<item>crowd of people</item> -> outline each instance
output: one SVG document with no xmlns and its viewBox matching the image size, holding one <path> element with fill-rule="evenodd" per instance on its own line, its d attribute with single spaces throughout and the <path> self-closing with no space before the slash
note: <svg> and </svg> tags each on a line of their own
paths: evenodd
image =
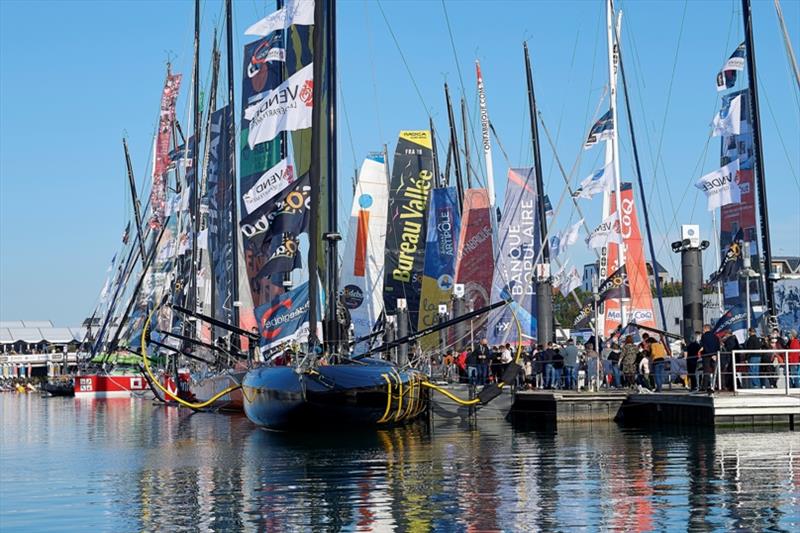
<svg viewBox="0 0 800 533">
<path fill-rule="evenodd" d="M 730 330 L 716 333 L 706 324 L 692 339 L 672 345 L 661 335 L 643 333 L 634 340 L 634 335 L 617 333 L 606 340 L 591 338 L 584 342 L 571 338 L 562 343 L 534 344 L 520 347 L 511 345 L 491 346 L 485 338 L 475 345 L 459 352 L 452 350 L 432 358 L 431 367 L 433 376 L 448 382 L 462 382 L 480 386 L 510 378 L 526 389 L 566 390 L 632 389 L 642 392 L 662 392 L 665 386 L 680 385 L 691 391 L 734 390 L 734 375 L 737 388 L 775 388 L 788 362 L 789 387 L 800 387 L 800 341 L 795 330 L 782 335 L 776 328 L 769 337 L 759 337 L 752 328 L 747 339 L 742 345 Z M 514 372 L 508 374 L 510 366 Z"/>
</svg>

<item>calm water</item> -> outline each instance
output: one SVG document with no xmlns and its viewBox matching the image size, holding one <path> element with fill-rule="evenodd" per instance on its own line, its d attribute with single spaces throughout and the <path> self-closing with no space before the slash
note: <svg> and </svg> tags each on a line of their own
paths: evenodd
<svg viewBox="0 0 800 533">
<path fill-rule="evenodd" d="M 557 434 L 516 430 L 504 422 L 492 422 L 473 429 L 411 427 L 348 436 L 300 437 L 269 433 L 254 428 L 245 417 L 207 414 L 161 407 L 139 400 L 86 401 L 1 394 L 2 432 L 0 436 L 0 529 L 4 531 L 140 531 L 220 530 L 285 531 L 441 531 L 490 530 L 519 531 L 592 529 L 633 531 L 694 529 L 800 531 L 800 436 L 787 432 L 716 432 L 652 433 L 623 430 L 612 424 L 560 428 Z"/>
</svg>

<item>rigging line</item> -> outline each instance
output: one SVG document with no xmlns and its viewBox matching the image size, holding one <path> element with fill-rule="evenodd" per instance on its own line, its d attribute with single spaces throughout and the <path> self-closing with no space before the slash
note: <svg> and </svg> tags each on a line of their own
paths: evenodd
<svg viewBox="0 0 800 533">
<path fill-rule="evenodd" d="M 341 76 L 338 76 L 339 80 L 337 82 L 339 89 L 339 93 L 347 131 L 353 160 L 353 168 L 357 168 L 357 160 L 354 145 L 351 126 L 344 95 L 343 85 L 341 81 Z"/>
<path fill-rule="evenodd" d="M 383 19 L 397 50 L 401 57 L 402 61 L 411 80 L 413 86 L 428 117 L 431 117 L 431 112 L 426 104 L 421 92 L 403 52 L 398 40 L 386 15 L 383 8 L 381 0 L 376 0 L 376 4 L 380 11 Z"/>
<path fill-rule="evenodd" d="M 378 90 L 377 77 L 374 56 L 373 39 L 368 8 L 369 4 L 368 0 L 364 0 L 364 16 L 369 55 L 370 70 L 372 81 L 372 85 L 375 110 L 375 116 L 379 138 L 382 142 L 385 138 L 383 135 L 380 114 L 380 108 Z"/>
<path fill-rule="evenodd" d="M 799 91 L 800 89 L 800 73 L 788 33 L 785 23 L 781 7 L 779 0 L 774 0 L 774 3 L 779 23 L 781 30 L 788 62 L 791 70 L 793 72 Z"/>
<path fill-rule="evenodd" d="M 771 117 L 774 124 L 774 129 L 777 134 L 786 157 L 789 169 L 800 192 L 800 182 L 793 166 L 792 161 L 787 149 L 772 107 L 766 92 L 765 84 L 761 81 L 758 82 L 761 89 Z"/>
<path fill-rule="evenodd" d="M 442 7 L 448 31 L 451 48 L 453 54 L 454 60 L 459 77 L 460 86 L 461 88 L 461 97 L 465 99 L 465 87 L 462 73 L 458 59 L 456 47 L 455 46 L 453 34 L 445 2 L 445 0 L 441 0 Z"/>
</svg>

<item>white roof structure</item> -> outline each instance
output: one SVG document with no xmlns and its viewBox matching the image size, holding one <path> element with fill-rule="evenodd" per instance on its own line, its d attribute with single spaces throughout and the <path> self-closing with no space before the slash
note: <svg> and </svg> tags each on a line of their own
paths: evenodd
<svg viewBox="0 0 800 533">
<path fill-rule="evenodd" d="M 0 344 L 12 344 L 18 342 L 22 342 L 32 344 L 43 342 L 54 344 L 65 344 L 84 340 L 86 328 L 80 327 L 74 327 L 70 328 L 62 327 L 54 327 L 52 321 L 0 321 Z"/>
<path fill-rule="evenodd" d="M 15 328 L 53 328 L 54 324 L 50 320 L 40 321 L 22 321 L 16 320 L 14 321 L 0 321 L 0 328 L 6 328 L 10 329 Z"/>
</svg>

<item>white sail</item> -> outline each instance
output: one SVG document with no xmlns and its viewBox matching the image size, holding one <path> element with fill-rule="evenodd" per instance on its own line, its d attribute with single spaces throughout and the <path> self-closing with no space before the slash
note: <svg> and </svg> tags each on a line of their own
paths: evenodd
<svg viewBox="0 0 800 533">
<path fill-rule="evenodd" d="M 343 301 L 350 313 L 355 336 L 360 337 L 368 335 L 381 313 L 383 301 L 383 280 L 384 258 L 388 205 L 388 194 L 387 167 L 383 153 L 366 158 L 362 165 L 355 191 L 341 269 L 341 282 Z"/>
</svg>

